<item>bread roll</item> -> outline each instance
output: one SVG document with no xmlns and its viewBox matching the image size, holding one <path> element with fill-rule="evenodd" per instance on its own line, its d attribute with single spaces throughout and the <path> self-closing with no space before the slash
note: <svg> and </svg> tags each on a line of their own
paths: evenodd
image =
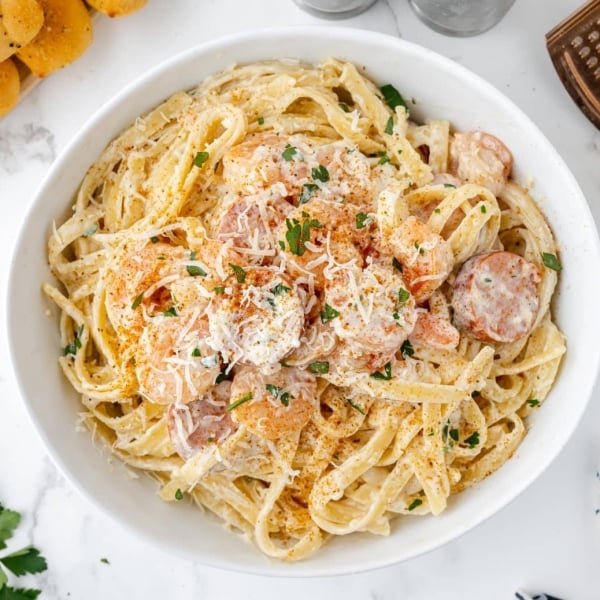
<svg viewBox="0 0 600 600">
<path fill-rule="evenodd" d="M 0 0 L 0 61 L 4 60 L 16 52 L 35 37 L 40 30 L 44 21 L 44 13 L 39 0 Z"/>
<path fill-rule="evenodd" d="M 92 25 L 89 12 L 82 0 L 41 0 L 42 7 L 45 15 L 45 21 L 38 35 L 26 46 L 17 53 L 18 58 L 23 61 L 36 76 L 44 77 L 74 61 L 89 47 L 93 38 Z"/>
<path fill-rule="evenodd" d="M 38 0 L 0 0 L 0 11 L 5 29 L 14 41 L 22 45 L 31 41 L 40 30 L 44 21 L 44 14 L 42 6 Z"/>
<path fill-rule="evenodd" d="M 147 2 L 147 0 L 87 0 L 88 4 L 103 13 L 110 17 L 120 17 L 128 15 L 142 8 Z"/>
<path fill-rule="evenodd" d="M 20 78 L 15 64 L 10 58 L 0 63 L 0 118 L 4 117 L 18 102 L 20 89 Z"/>
</svg>

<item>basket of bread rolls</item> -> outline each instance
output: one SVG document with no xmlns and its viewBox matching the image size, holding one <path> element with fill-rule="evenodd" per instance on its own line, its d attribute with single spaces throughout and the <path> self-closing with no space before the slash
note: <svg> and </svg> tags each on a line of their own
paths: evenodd
<svg viewBox="0 0 600 600">
<path fill-rule="evenodd" d="M 67 66 L 83 54 L 91 44 L 93 39 L 92 15 L 97 12 L 116 18 L 126 16 L 142 8 L 148 0 L 0 0 L 0 119 L 13 109 L 26 92 L 42 79 L 57 70 Z"/>
</svg>

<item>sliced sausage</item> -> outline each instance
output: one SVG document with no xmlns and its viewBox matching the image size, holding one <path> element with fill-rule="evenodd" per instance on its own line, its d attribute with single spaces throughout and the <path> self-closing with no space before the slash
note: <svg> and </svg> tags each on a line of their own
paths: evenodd
<svg viewBox="0 0 600 600">
<path fill-rule="evenodd" d="M 231 383 L 225 380 L 212 389 L 201 398 L 186 404 L 171 404 L 168 411 L 168 429 L 170 438 L 177 453 L 186 460 L 190 458 L 205 447 L 211 444 L 219 444 L 238 428 L 237 424 L 233 422 L 229 413 L 226 409 L 230 396 Z"/>
<path fill-rule="evenodd" d="M 496 251 L 472 257 L 463 264 L 455 281 L 452 303 L 456 325 L 470 336 L 481 341 L 496 342 L 510 342 L 518 340 L 529 333 L 535 321 L 539 307 L 539 300 L 537 286 L 541 278 L 539 268 L 516 254 L 506 251 Z"/>
</svg>

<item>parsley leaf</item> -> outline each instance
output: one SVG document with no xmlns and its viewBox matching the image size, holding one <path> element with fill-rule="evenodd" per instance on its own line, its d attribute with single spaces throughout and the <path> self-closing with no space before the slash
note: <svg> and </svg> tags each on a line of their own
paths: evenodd
<svg viewBox="0 0 600 600">
<path fill-rule="evenodd" d="M 0 600 L 32 600 L 38 597 L 42 590 L 33 589 L 15 588 L 5 586 L 0 589 Z"/>
<path fill-rule="evenodd" d="M 402 106 L 408 113 L 408 107 L 405 101 L 401 95 L 398 91 L 392 84 L 387 84 L 379 88 L 383 96 L 385 101 L 393 111 L 397 106 Z"/>
<path fill-rule="evenodd" d="M 413 500 L 413 501 L 408 507 L 408 511 L 412 511 L 419 506 L 422 505 L 423 501 L 421 499 L 417 498 Z"/>
<path fill-rule="evenodd" d="M 283 152 L 282 151 L 282 156 L 286 161 L 290 161 L 294 159 L 296 155 L 300 156 L 300 154 L 297 148 L 288 144 L 287 144 Z"/>
<path fill-rule="evenodd" d="M 320 312 L 321 321 L 324 324 L 338 317 L 340 313 L 335 309 L 326 303 L 323 311 Z"/>
<path fill-rule="evenodd" d="M 534 407 L 539 405 L 540 403 L 540 401 L 536 399 L 530 399 L 525 402 L 531 407 Z"/>
<path fill-rule="evenodd" d="M 176 491 L 174 496 L 177 501 L 178 501 L 182 500 L 184 496 L 182 491 L 179 487 Z"/>
<path fill-rule="evenodd" d="M 386 124 L 386 126 L 384 132 L 389 135 L 393 134 L 393 129 L 394 125 L 393 118 L 394 117 L 390 116 Z"/>
<path fill-rule="evenodd" d="M 261 117 L 258 117 L 257 121 L 258 125 L 263 125 L 264 123 L 264 117 L 260 116 Z"/>
<path fill-rule="evenodd" d="M 387 362 L 384 366 L 384 373 L 377 371 L 370 374 L 371 377 L 378 380 L 391 380 L 392 376 L 391 362 Z"/>
<path fill-rule="evenodd" d="M 281 283 L 280 283 L 273 287 L 271 291 L 274 295 L 281 295 L 285 293 L 291 292 L 291 288 Z"/>
<path fill-rule="evenodd" d="M 414 349 L 412 345 L 408 339 L 403 342 L 400 350 L 401 352 L 402 357 L 413 356 L 414 354 Z"/>
<path fill-rule="evenodd" d="M 283 391 L 283 388 L 280 387 L 273 384 L 266 384 L 265 386 L 267 390 L 274 398 L 279 399 L 284 406 L 289 406 L 289 400 L 294 398 L 294 396 L 288 392 Z"/>
<path fill-rule="evenodd" d="M 175 306 L 171 306 L 170 308 L 164 311 L 163 312 L 163 316 L 168 317 L 175 317 L 177 316 L 177 312 Z"/>
<path fill-rule="evenodd" d="M 391 160 L 387 153 L 384 153 L 380 155 L 380 160 L 379 158 L 378 164 L 381 165 L 391 162 Z"/>
<path fill-rule="evenodd" d="M 410 294 L 407 290 L 403 288 L 399 288 L 398 295 L 398 302 L 403 303 L 404 303 L 410 298 Z"/>
<path fill-rule="evenodd" d="M 342 102 L 341 101 L 338 105 L 344 112 L 348 113 L 350 112 L 350 108 L 349 107 L 346 103 Z"/>
<path fill-rule="evenodd" d="M 329 371 L 329 361 L 316 361 L 309 364 L 308 368 L 312 373 L 321 374 L 327 374 Z"/>
<path fill-rule="evenodd" d="M 562 270 L 562 266 L 555 254 L 543 252 L 542 255 L 542 260 L 544 265 L 548 268 L 557 271 L 557 272 Z"/>
<path fill-rule="evenodd" d="M 313 179 L 324 183 L 329 181 L 329 173 L 326 167 L 322 165 L 318 165 L 320 166 L 312 168 L 311 174 Z"/>
<path fill-rule="evenodd" d="M 318 185 L 314 183 L 307 183 L 303 185 L 301 194 L 299 200 L 299 206 L 309 201 L 313 193 L 319 189 Z"/>
<path fill-rule="evenodd" d="M 356 214 L 356 227 L 357 229 L 361 229 L 365 227 L 369 224 L 370 224 L 370 218 L 368 214 L 363 212 L 360 212 Z"/>
<path fill-rule="evenodd" d="M 253 399 L 253 392 L 248 392 L 248 393 L 241 397 L 237 400 L 231 404 L 226 407 L 226 411 L 230 412 L 242 404 Z"/>
<path fill-rule="evenodd" d="M 349 398 L 346 398 L 346 400 L 350 406 L 358 412 L 363 415 L 367 415 L 364 409 L 359 405 L 354 402 Z"/>
<path fill-rule="evenodd" d="M 202 167 L 206 161 L 208 161 L 209 157 L 209 153 L 204 151 L 199 151 L 195 156 L 194 161 L 194 165 L 198 167 Z"/>
<path fill-rule="evenodd" d="M 236 278 L 237 282 L 241 284 L 245 282 L 246 276 L 246 271 L 241 267 L 232 263 L 229 263 L 229 265 L 232 269 Z"/>
<path fill-rule="evenodd" d="M 200 267 L 196 265 L 187 265 L 186 269 L 187 269 L 188 274 L 192 276 L 200 276 L 204 277 L 208 274 Z"/>
<path fill-rule="evenodd" d="M 401 273 L 403 272 L 403 269 L 401 263 L 394 257 L 392 260 L 392 267 Z"/>
<path fill-rule="evenodd" d="M 66 345 L 63 351 L 65 356 L 71 355 L 75 356 L 78 350 L 82 345 L 80 339 L 83 332 L 84 327 L 82 324 L 75 334 L 73 341 L 69 344 Z"/>
<path fill-rule="evenodd" d="M 464 442 L 465 443 L 472 449 L 480 443 L 479 434 L 476 430 L 475 432 L 465 439 Z"/>
<path fill-rule="evenodd" d="M 134 310 L 141 304 L 144 294 L 144 292 L 142 292 L 136 297 L 131 305 L 131 309 Z"/>
<path fill-rule="evenodd" d="M 19 524 L 20 520 L 20 514 L 14 511 L 7 509 L 0 505 L 0 549 L 6 548 L 5 540 L 9 539 L 12 536 L 13 532 Z"/>
<path fill-rule="evenodd" d="M 47 570 L 47 563 L 44 557 L 40 556 L 39 550 L 33 547 L 29 546 L 18 551 L 0 558 L 0 562 L 16 576 L 21 576 L 27 574 L 38 573 Z"/>
<path fill-rule="evenodd" d="M 286 219 L 286 224 L 287 230 L 285 234 L 291 253 L 301 257 L 307 250 L 305 242 L 310 240 L 310 228 L 320 229 L 324 226 L 316 219 L 311 219 L 309 214 L 303 211 L 302 214 L 303 219 L 302 223 L 296 219 Z M 284 243 L 283 249 L 286 247 Z"/>
</svg>

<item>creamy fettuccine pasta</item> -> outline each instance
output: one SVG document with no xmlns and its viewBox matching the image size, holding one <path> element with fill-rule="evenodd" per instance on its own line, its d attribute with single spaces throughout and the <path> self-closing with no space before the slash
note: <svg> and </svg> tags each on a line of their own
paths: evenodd
<svg viewBox="0 0 600 600">
<path fill-rule="evenodd" d="M 390 83 L 378 87 L 350 64 L 331 59 L 316 66 L 290 61 L 259 63 L 236 67 L 209 78 L 192 91 L 178 93 L 135 122 L 108 146 L 88 171 L 74 201 L 73 215 L 51 233 L 48 246 L 50 266 L 60 286 L 44 285 L 45 293 L 60 307 L 61 368 L 82 399 L 84 421 L 126 464 L 154 475 L 164 501 L 189 499 L 213 512 L 230 527 L 252 538 L 264 554 L 286 560 L 298 560 L 316 551 L 330 536 L 362 531 L 386 535 L 398 514 L 407 518 L 444 512 L 451 496 L 481 481 L 509 459 L 526 433 L 526 417 L 543 402 L 556 376 L 566 343 L 551 317 L 550 303 L 560 266 L 553 234 L 526 189 L 511 179 L 512 154 L 500 140 L 486 132 L 457 132 L 443 119 L 415 124 L 401 95 Z"/>
</svg>

